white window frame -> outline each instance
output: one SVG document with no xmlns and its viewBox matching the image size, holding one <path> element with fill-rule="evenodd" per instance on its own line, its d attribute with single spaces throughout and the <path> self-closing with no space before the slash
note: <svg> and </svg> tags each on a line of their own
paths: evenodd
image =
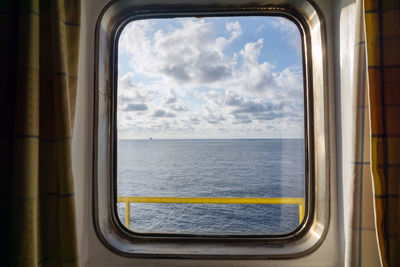
<svg viewBox="0 0 400 267">
<path fill-rule="evenodd" d="M 93 169 L 93 207 L 95 228 L 99 238 L 107 248 L 118 254 L 130 257 L 207 258 L 250 259 L 289 258 L 302 256 L 312 252 L 321 244 L 327 232 L 329 220 L 329 158 L 328 127 L 329 123 L 328 110 L 328 91 L 326 79 L 325 45 L 324 24 L 320 13 L 310 2 L 303 0 L 265 1 L 248 3 L 244 2 L 221 1 L 221 5 L 216 5 L 207 0 L 197 4 L 189 4 L 184 0 L 177 0 L 172 3 L 165 1 L 149 0 L 144 2 L 136 1 L 117 1 L 109 3 L 101 13 L 97 22 L 95 44 L 95 71 Z M 227 237 L 168 235 L 136 235 L 124 228 L 117 217 L 116 208 L 116 148 L 117 142 L 116 117 L 118 37 L 124 26 L 132 20 L 161 17 L 204 16 L 217 16 L 220 15 L 277 15 L 289 18 L 298 26 L 302 35 L 303 51 L 303 71 L 305 82 L 305 111 L 306 175 L 306 208 L 304 220 L 296 230 L 286 235 L 275 235 L 255 237 Z"/>
</svg>

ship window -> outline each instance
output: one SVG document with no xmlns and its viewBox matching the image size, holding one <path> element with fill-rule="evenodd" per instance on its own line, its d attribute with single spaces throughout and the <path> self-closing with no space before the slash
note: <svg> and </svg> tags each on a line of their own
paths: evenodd
<svg viewBox="0 0 400 267">
<path fill-rule="evenodd" d="M 118 44 L 117 145 L 117 216 L 127 229 L 138 234 L 250 235 L 280 235 L 292 232 L 300 225 L 304 216 L 306 178 L 304 89 L 301 34 L 295 23 L 285 17 L 259 16 L 231 16 L 225 17 L 205 17 L 155 18 L 132 21 L 122 30 Z"/>
<path fill-rule="evenodd" d="M 145 3 L 138 1 L 111 1 L 101 13 L 96 26 L 93 179 L 93 203 L 94 223 L 99 239 L 111 250 L 126 257 L 233 258 L 237 259 L 288 258 L 302 256 L 315 250 L 326 236 L 329 217 L 329 156 L 328 128 L 330 124 L 325 70 L 324 25 L 318 11 L 306 0 L 283 0 L 281 4 L 265 2 L 248 4 L 229 3 L 211 4 L 206 1 L 194 4 L 184 0 L 162 3 L 149 0 Z"/>
</svg>

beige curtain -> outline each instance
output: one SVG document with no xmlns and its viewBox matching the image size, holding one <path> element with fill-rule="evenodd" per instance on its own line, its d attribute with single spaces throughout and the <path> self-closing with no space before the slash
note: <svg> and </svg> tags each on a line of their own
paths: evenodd
<svg viewBox="0 0 400 267">
<path fill-rule="evenodd" d="M 4 225 L 9 242 L 8 255 L 2 259 L 3 264 L 13 266 L 78 266 L 76 235 L 74 193 L 71 160 L 71 142 L 73 127 L 77 81 L 77 72 L 79 40 L 80 6 L 79 0 L 2 0 L 0 4 L 0 28 L 2 33 L 1 50 L 2 55 L 1 66 L 1 107 L 1 160 L 5 159 L 5 177 L 2 181 L 2 195 L 8 207 L 2 206 L 3 220 L 9 219 L 8 225 Z"/>
<path fill-rule="evenodd" d="M 377 267 L 381 265 L 378 250 L 376 235 L 376 229 L 374 219 L 373 190 L 372 179 L 370 167 L 370 122 L 369 109 L 368 86 L 368 79 L 366 63 L 366 54 L 362 3 L 358 3 L 357 8 L 357 18 L 360 22 L 359 26 L 356 31 L 356 37 L 354 46 L 355 58 L 353 74 L 353 114 L 354 118 L 353 127 L 353 141 L 354 148 L 353 161 L 351 162 L 354 182 L 352 194 L 347 197 L 351 199 L 353 204 L 352 211 L 349 215 L 349 222 L 348 251 L 348 266 Z"/>
<path fill-rule="evenodd" d="M 371 125 L 372 166 L 375 195 L 376 222 L 380 249 L 383 266 L 400 266 L 400 136 L 400 0 L 365 0 L 365 14 L 368 60 L 369 86 Z"/>
<path fill-rule="evenodd" d="M 368 87 L 368 76 L 366 64 L 366 52 L 365 45 L 363 0 L 342 1 L 343 6 L 340 11 L 340 27 L 339 32 L 340 48 L 340 113 L 336 114 L 340 117 L 341 125 L 341 159 L 343 204 L 339 208 L 339 215 L 343 212 L 344 238 L 344 252 L 343 265 L 349 267 L 376 267 L 381 266 L 377 242 L 374 218 L 373 190 L 370 166 L 370 125 Z"/>
<path fill-rule="evenodd" d="M 352 108 L 341 114 L 352 114 L 348 125 L 352 132 L 350 146 L 343 146 L 350 151 L 348 171 L 343 177 L 347 192 L 344 196 L 344 201 L 347 205 L 345 228 L 346 236 L 345 266 L 400 266 L 400 246 L 399 242 L 400 224 L 400 151 L 400 39 L 400 0 L 358 0 L 349 6 L 352 11 L 347 15 L 348 20 L 355 19 L 353 34 L 354 34 L 354 49 L 347 48 L 350 44 L 343 46 L 342 60 L 348 53 L 352 55 L 351 65 L 341 64 L 341 91 L 351 90 L 349 97 Z M 349 31 L 353 24 L 345 20 L 343 32 Z M 349 70 L 349 66 L 353 66 L 351 79 L 343 79 Z M 342 98 L 342 102 L 347 101 Z"/>
</svg>

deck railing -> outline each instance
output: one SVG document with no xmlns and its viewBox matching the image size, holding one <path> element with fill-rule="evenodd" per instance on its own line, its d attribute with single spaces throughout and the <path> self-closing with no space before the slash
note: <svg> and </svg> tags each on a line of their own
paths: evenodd
<svg viewBox="0 0 400 267">
<path fill-rule="evenodd" d="M 298 205 L 299 209 L 299 223 L 301 223 L 304 217 L 305 207 L 305 202 L 304 198 L 197 198 L 175 197 L 118 197 L 118 202 L 125 202 L 125 224 L 129 229 L 130 221 L 130 203 L 175 203 L 198 204 L 293 204 Z"/>
</svg>

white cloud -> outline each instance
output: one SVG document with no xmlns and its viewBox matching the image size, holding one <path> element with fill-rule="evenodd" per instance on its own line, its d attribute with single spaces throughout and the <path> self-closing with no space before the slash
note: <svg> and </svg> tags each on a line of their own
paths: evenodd
<svg viewBox="0 0 400 267">
<path fill-rule="evenodd" d="M 155 110 L 151 116 L 153 117 L 166 118 L 170 118 L 175 117 L 175 114 L 168 112 L 164 111 L 166 110 L 160 109 L 156 109 L 158 110 Z"/>
<path fill-rule="evenodd" d="M 231 91 L 226 94 L 225 100 L 226 108 L 228 112 L 234 115 L 236 119 L 241 118 L 241 119 L 264 120 L 273 120 L 287 116 L 286 107 L 286 103 L 282 101 L 276 101 L 276 103 L 270 102 L 264 100 L 256 101 L 252 101 L 244 98 Z"/>
<path fill-rule="evenodd" d="M 208 105 L 214 108 L 222 106 L 224 101 L 224 95 L 221 94 L 221 93 L 214 90 L 211 90 L 207 92 L 203 92 L 200 96 L 201 97 L 208 102 Z"/>
<path fill-rule="evenodd" d="M 143 111 L 148 110 L 148 109 L 147 105 L 143 104 L 139 104 L 129 103 L 131 104 L 127 104 L 127 106 L 122 110 L 127 111 Z"/>
<path fill-rule="evenodd" d="M 231 38 L 232 40 L 236 38 L 242 34 L 242 31 L 240 23 L 237 21 L 233 21 L 235 22 L 230 22 L 226 24 L 226 30 L 233 33 Z"/>
<path fill-rule="evenodd" d="M 134 76 L 131 72 L 127 74 L 118 80 L 118 97 L 121 104 L 124 104 L 130 102 L 144 103 L 148 101 L 152 98 L 152 95 L 156 94 L 156 91 L 152 90 L 147 86 L 142 83 L 134 83 Z"/>
<path fill-rule="evenodd" d="M 252 122 L 252 119 L 247 115 L 238 114 L 234 114 L 234 118 L 233 123 L 236 124 L 247 124 Z"/>
<path fill-rule="evenodd" d="M 131 131 L 137 133 L 154 136 L 155 132 L 167 132 L 173 135 L 184 133 L 203 136 L 208 134 L 213 136 L 224 135 L 235 132 L 245 136 L 255 134 L 259 136 L 268 132 L 272 135 L 278 135 L 290 129 L 294 135 L 303 136 L 303 108 L 302 73 L 300 68 L 287 68 L 282 71 L 277 71 L 274 65 L 260 59 L 264 48 L 264 40 L 260 38 L 248 42 L 233 52 L 233 56 L 228 55 L 227 48 L 242 36 L 242 25 L 237 21 L 226 23 L 224 34 L 216 32 L 211 22 L 197 19 L 185 19 L 180 21 L 177 27 L 155 30 L 152 20 L 135 21 L 127 26 L 120 39 L 120 48 L 131 56 L 131 66 L 133 71 L 120 78 L 118 84 L 118 129 L 127 132 Z M 292 32 L 292 22 L 289 26 L 280 21 L 273 27 L 281 27 L 281 31 Z"/>
<path fill-rule="evenodd" d="M 181 20 L 180 26 L 174 30 L 168 31 L 159 30 L 151 35 L 149 30 L 152 26 L 150 22 L 141 20 L 138 26 L 136 21 L 128 25 L 125 29 L 120 40 L 120 48 L 132 55 L 131 67 L 137 72 L 152 77 L 161 77 L 171 83 L 171 82 L 179 84 L 191 82 L 200 83 L 209 83 L 230 77 L 235 61 L 225 55 L 222 50 L 231 42 L 241 34 L 240 24 L 237 22 L 227 25 L 227 29 L 232 34 L 228 40 L 222 37 L 215 38 L 215 33 L 212 24 L 203 20 Z"/>
<path fill-rule="evenodd" d="M 263 39 L 259 39 L 255 42 L 248 42 L 240 51 L 240 55 L 243 60 L 243 62 L 240 68 L 235 70 L 233 77 L 226 85 L 227 88 L 235 90 L 244 94 L 261 95 L 265 95 L 269 92 L 271 97 L 274 92 L 278 91 L 277 85 L 275 80 L 277 75 L 278 74 L 273 72 L 274 66 L 267 62 L 259 63 L 259 58 L 263 45 Z"/>
<path fill-rule="evenodd" d="M 175 111 L 187 111 L 188 109 L 189 108 L 182 104 L 173 104 L 175 105 L 171 105 L 170 108 Z"/>
<path fill-rule="evenodd" d="M 171 104 L 176 102 L 177 101 L 176 92 L 172 89 L 171 88 L 168 92 L 168 94 L 165 98 L 165 104 Z"/>
<path fill-rule="evenodd" d="M 291 21 L 285 18 L 275 18 L 277 19 L 271 21 L 270 24 L 275 28 L 281 32 L 281 34 L 282 38 L 286 40 L 290 46 L 294 49 L 300 54 L 301 52 L 301 38 L 299 30 L 295 24 Z"/>
<path fill-rule="evenodd" d="M 206 85 L 221 89 L 227 88 L 249 94 L 261 94 L 272 97 L 279 87 L 287 88 L 288 82 L 279 81 L 282 74 L 274 71 L 274 66 L 268 62 L 258 62 L 264 41 L 260 38 L 255 42 L 246 43 L 236 56 L 230 57 L 226 55 L 224 49 L 242 34 L 241 24 L 237 21 L 227 23 L 225 28 L 230 35 L 228 39 L 221 36 L 217 37 L 212 23 L 201 20 L 188 19 L 190 20 L 181 20 L 179 27 L 168 31 L 164 30 L 158 30 L 154 33 L 150 22 L 140 21 L 140 27 L 132 23 L 127 26 L 120 41 L 120 47 L 132 55 L 131 65 L 135 72 L 140 73 L 152 78 L 162 79 L 168 85 L 173 84 L 180 87 L 184 86 L 188 89 Z M 273 27 L 280 27 L 285 31 L 291 32 L 297 30 L 293 23 L 283 18 L 272 22 Z M 242 64 L 237 64 L 238 57 L 242 59 Z M 294 80 L 291 86 L 298 84 Z"/>
<path fill-rule="evenodd" d="M 260 54 L 261 50 L 263 46 L 263 39 L 258 39 L 257 42 L 250 42 L 246 43 L 245 47 L 240 52 L 240 54 L 243 58 L 245 63 L 243 64 L 248 65 L 257 65 L 258 63 L 258 58 Z"/>
</svg>

